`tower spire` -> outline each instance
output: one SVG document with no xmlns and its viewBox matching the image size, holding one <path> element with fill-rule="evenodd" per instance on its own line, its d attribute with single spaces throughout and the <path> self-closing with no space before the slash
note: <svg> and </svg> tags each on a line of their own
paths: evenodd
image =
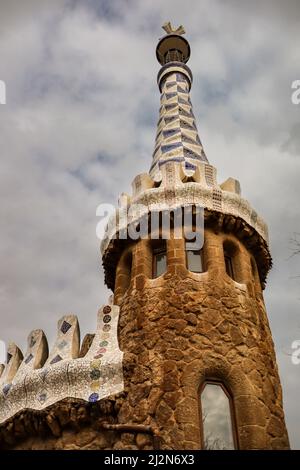
<svg viewBox="0 0 300 470">
<path fill-rule="evenodd" d="M 185 32 L 182 24 L 175 30 L 168 21 L 162 28 L 168 33 L 164 37 L 160 39 L 156 49 L 156 56 L 158 61 L 162 66 L 158 74 L 157 80 L 161 95 L 159 114 L 153 160 L 150 170 L 151 176 L 154 176 L 161 166 L 171 161 L 182 162 L 187 170 L 194 170 L 200 162 L 208 162 L 200 140 L 193 112 L 189 93 L 192 85 L 192 72 L 186 64 L 190 56 L 190 46 L 187 40 L 182 36 Z"/>
</svg>

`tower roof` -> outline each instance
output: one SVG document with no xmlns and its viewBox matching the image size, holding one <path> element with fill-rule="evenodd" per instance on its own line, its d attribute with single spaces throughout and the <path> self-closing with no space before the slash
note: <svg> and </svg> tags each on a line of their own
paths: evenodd
<svg viewBox="0 0 300 470">
<path fill-rule="evenodd" d="M 109 288 L 114 288 L 117 263 L 125 246 L 131 241 L 123 237 L 127 232 L 129 226 L 139 226 L 142 219 L 147 218 L 154 212 L 171 211 L 188 206 L 204 209 L 206 226 L 212 226 L 217 230 L 234 233 L 255 253 L 262 283 L 264 283 L 272 262 L 268 246 L 268 230 L 264 221 L 251 206 L 248 201 L 241 197 L 240 183 L 231 177 L 219 185 L 217 178 L 217 169 L 209 163 L 200 140 L 191 103 L 190 94 L 193 79 L 191 70 L 186 64 L 190 56 L 190 47 L 188 41 L 181 36 L 186 32 L 182 26 L 175 30 L 170 23 L 165 23 L 163 27 L 167 34 L 159 40 L 156 50 L 156 55 L 161 67 L 158 73 L 157 81 L 161 95 L 156 137 L 152 163 L 149 172 L 137 175 L 132 182 L 132 195 L 122 193 L 119 199 L 119 207 L 108 223 L 101 245 L 102 258 L 105 274 L 105 281 Z"/>
<path fill-rule="evenodd" d="M 187 170 L 195 170 L 200 162 L 208 162 L 207 158 L 201 143 L 196 124 L 189 92 L 192 84 L 192 72 L 186 64 L 190 56 L 190 46 L 187 40 L 181 36 L 185 32 L 182 26 L 174 30 L 169 22 L 163 26 L 167 33 L 164 37 L 160 39 L 156 49 L 156 55 L 159 62 L 162 66 L 158 74 L 157 80 L 161 95 L 159 114 L 154 152 L 152 164 L 150 170 L 150 175 L 155 178 L 155 174 L 160 170 L 162 166 L 169 162 L 181 162 Z"/>
</svg>

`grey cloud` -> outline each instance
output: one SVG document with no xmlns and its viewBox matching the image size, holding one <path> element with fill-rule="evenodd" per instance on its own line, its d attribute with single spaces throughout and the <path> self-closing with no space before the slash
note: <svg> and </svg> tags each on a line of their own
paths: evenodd
<svg viewBox="0 0 300 470">
<path fill-rule="evenodd" d="M 300 155 L 300 123 L 298 124 L 299 123 L 295 124 L 290 128 L 287 140 L 282 144 L 282 150 L 299 157 Z"/>
<path fill-rule="evenodd" d="M 42 15 L 46 19 L 49 11 L 52 13 L 62 11 L 68 0 L 25 0 L 20 2 L 19 0 L 1 0 L 0 34 L 4 33 L 9 34 L 10 29 L 20 28 L 21 31 L 27 20 L 33 18 L 34 18 L 37 22 Z"/>
</svg>

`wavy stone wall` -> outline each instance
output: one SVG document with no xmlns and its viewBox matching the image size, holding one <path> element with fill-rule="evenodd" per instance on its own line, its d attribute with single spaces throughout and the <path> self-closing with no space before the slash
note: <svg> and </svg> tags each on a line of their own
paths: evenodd
<svg viewBox="0 0 300 470">
<path fill-rule="evenodd" d="M 203 149 L 198 133 L 189 93 L 190 86 L 187 76 L 179 72 L 173 72 L 166 76 L 163 84 L 160 104 L 159 117 L 152 165 L 150 169 L 150 174 L 153 175 L 165 164 L 170 161 L 177 162 L 183 162 L 186 169 L 196 169 L 197 165 L 200 161 L 208 162 Z"/>
<path fill-rule="evenodd" d="M 102 307 L 98 312 L 97 329 L 92 344 L 84 357 L 79 358 L 79 348 L 80 342 L 78 321 L 76 316 L 68 315 L 61 318 L 58 323 L 57 339 L 49 355 L 46 337 L 41 330 L 35 330 L 28 336 L 28 348 L 24 357 L 18 347 L 14 344 L 9 344 L 7 362 L 0 377 L 0 424 L 18 412 L 25 409 L 41 410 L 65 398 L 76 398 L 94 402 L 118 393 L 123 390 L 123 378 L 122 365 L 123 353 L 119 350 L 117 335 L 117 327 L 120 307 L 110 304 Z"/>
<path fill-rule="evenodd" d="M 147 270 L 147 259 L 151 260 L 151 252 L 146 241 L 141 241 L 133 248 L 133 276 L 129 289 L 120 304 L 119 339 L 121 348 L 124 352 L 124 380 L 128 398 L 123 404 L 119 413 L 119 422 L 132 422 L 157 425 L 163 449 L 201 449 L 201 425 L 199 409 L 199 388 L 205 379 L 217 379 L 224 382 L 232 396 L 235 413 L 239 449 L 287 449 L 289 445 L 282 405 L 282 394 L 272 339 L 260 286 L 252 277 L 250 256 L 244 245 L 230 234 L 215 234 L 213 230 L 206 230 L 204 252 L 207 271 L 200 274 L 190 273 L 186 268 L 184 240 L 167 240 L 168 269 L 166 273 L 155 279 L 150 279 Z M 241 282 L 235 282 L 226 274 L 223 257 L 223 241 L 229 237 L 235 243 L 239 251 Z"/>
</svg>

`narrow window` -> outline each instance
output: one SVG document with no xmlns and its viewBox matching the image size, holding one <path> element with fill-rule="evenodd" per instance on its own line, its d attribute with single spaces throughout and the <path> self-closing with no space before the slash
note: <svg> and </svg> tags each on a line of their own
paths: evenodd
<svg viewBox="0 0 300 470">
<path fill-rule="evenodd" d="M 186 237 L 185 247 L 186 253 L 186 265 L 188 270 L 195 273 L 201 273 L 205 271 L 203 252 L 202 248 L 201 249 L 193 250 L 197 246 L 193 246 L 196 239 L 195 232 L 190 231 Z M 202 241 L 202 245 L 203 247 L 203 239 Z"/>
<path fill-rule="evenodd" d="M 232 241 L 228 240 L 226 240 L 223 245 L 225 269 L 228 276 L 235 280 L 239 282 L 238 275 L 240 270 L 240 266 L 238 254 L 238 250 L 236 246 Z"/>
<path fill-rule="evenodd" d="M 202 426 L 203 448 L 207 450 L 219 450 L 234 449 L 237 447 L 235 441 L 235 432 L 233 416 L 233 406 L 232 399 L 225 387 L 221 382 L 215 382 L 211 381 L 204 384 L 200 395 Z"/>
<path fill-rule="evenodd" d="M 167 247 L 163 246 L 158 248 L 154 248 L 153 253 L 153 278 L 156 278 L 160 276 L 167 271 L 167 261 L 166 248 Z"/>
<path fill-rule="evenodd" d="M 225 257 L 225 266 L 227 275 L 234 279 L 234 275 L 233 266 L 232 257 L 228 255 L 225 254 L 224 259 Z"/>
<path fill-rule="evenodd" d="M 203 266 L 203 255 L 202 250 L 193 251 L 191 250 L 187 250 L 186 253 L 187 265 L 187 269 L 192 272 L 198 273 L 202 273 L 204 271 Z"/>
</svg>

